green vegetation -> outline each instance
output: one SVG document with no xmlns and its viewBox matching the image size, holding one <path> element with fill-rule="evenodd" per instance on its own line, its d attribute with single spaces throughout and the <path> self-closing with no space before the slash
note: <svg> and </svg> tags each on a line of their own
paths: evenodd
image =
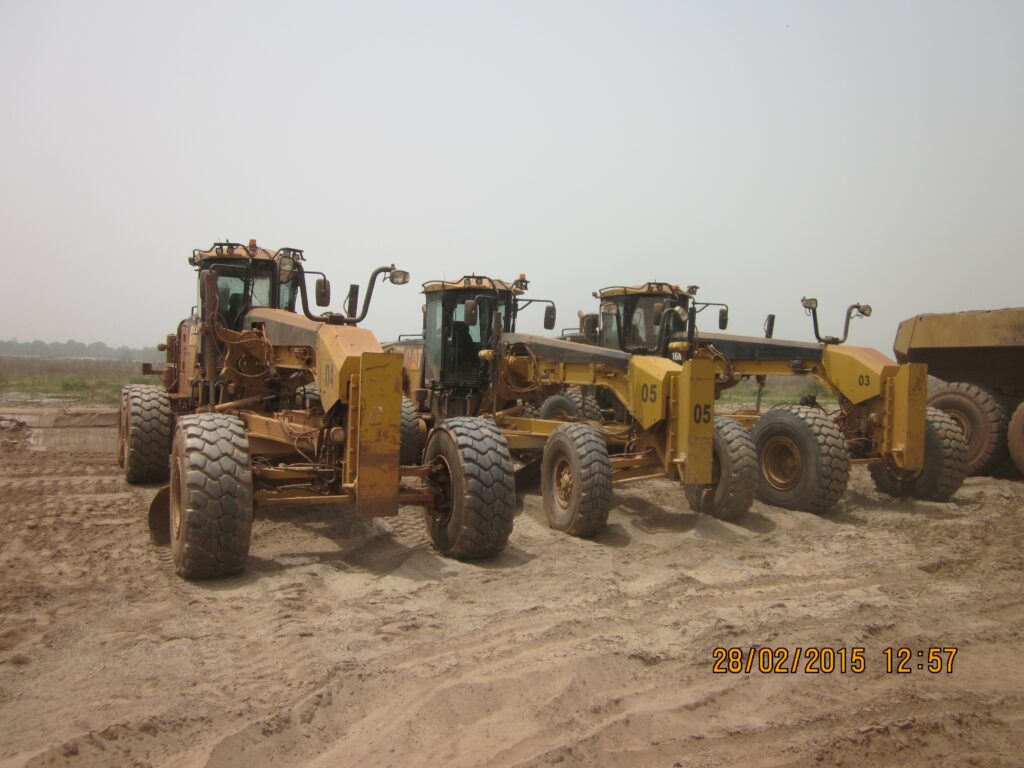
<svg viewBox="0 0 1024 768">
<path fill-rule="evenodd" d="M 795 377 L 768 377 L 762 398 L 762 408 L 769 408 L 782 403 L 798 403 L 802 397 L 812 395 L 823 405 L 835 404 L 835 397 L 815 379 Z M 723 392 L 717 403 L 725 407 L 753 406 L 757 399 L 757 383 L 751 379 Z"/>
<path fill-rule="evenodd" d="M 122 383 L 158 383 L 158 377 L 141 377 L 139 363 L 110 360 L 48 359 L 0 356 L 0 401 L 22 403 L 49 401 L 65 402 L 69 404 L 117 405 Z"/>
</svg>

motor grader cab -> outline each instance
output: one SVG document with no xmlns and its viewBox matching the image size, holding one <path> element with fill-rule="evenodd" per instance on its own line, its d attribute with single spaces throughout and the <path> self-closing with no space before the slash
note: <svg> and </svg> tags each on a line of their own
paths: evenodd
<svg viewBox="0 0 1024 768">
<path fill-rule="evenodd" d="M 728 414 L 736 423 L 750 428 L 757 449 L 759 496 L 770 504 L 815 512 L 828 511 L 845 492 L 851 463 L 867 463 L 878 488 L 886 493 L 935 500 L 948 500 L 960 486 L 965 475 L 963 443 L 954 424 L 945 415 L 926 407 L 927 369 L 922 365 L 899 365 L 875 350 L 845 345 L 852 320 L 872 314 L 869 305 L 854 304 L 847 309 L 842 336 L 824 336 L 819 328 L 817 300 L 806 298 L 801 303 L 812 319 L 816 344 L 773 339 L 774 315 L 767 319 L 764 338 L 701 331 L 696 327 L 699 314 L 710 307 L 718 307 L 718 328 L 723 331 L 729 322 L 727 305 L 697 300 L 697 285 L 683 289 L 670 283 L 652 282 L 641 285 L 609 287 L 593 294 L 600 301 L 598 314 L 581 315 L 580 338 L 637 355 L 655 355 L 683 362 L 696 356 L 710 356 L 715 362 L 715 396 L 751 377 L 758 383 L 757 406 Z M 828 415 L 813 398 L 761 412 L 761 397 L 767 376 L 806 376 L 818 380 L 837 400 L 837 408 Z"/>
<path fill-rule="evenodd" d="M 316 274 L 316 305 L 324 308 L 330 304 L 330 285 L 325 276 L 306 270 L 303 251 L 291 247 L 269 252 L 252 241 L 247 246 L 226 242 L 193 252 L 190 263 L 198 272 L 199 303 L 162 346 L 168 356 L 162 386 L 127 385 L 122 391 L 118 456 L 129 482 L 168 482 L 151 504 L 150 525 L 155 537 L 169 542 L 177 572 L 188 579 L 231 575 L 243 570 L 249 548 L 254 509 L 263 504 L 348 503 L 364 518 L 398 514 L 399 504 L 423 505 L 430 538 L 441 553 L 467 559 L 500 553 L 511 531 L 514 506 L 511 465 L 506 444 L 491 426 L 471 419 L 444 425 L 426 437 L 434 458 L 421 465 L 417 459 L 401 464 L 402 440 L 407 434 L 420 435 L 417 414 L 402 407 L 402 361 L 383 351 L 371 332 L 357 326 L 365 319 L 378 278 L 401 286 L 409 274 L 392 266 L 378 267 L 371 275 L 360 311 L 357 285 L 350 288 L 344 312 L 313 312 L 307 292 L 306 275 Z"/>
<path fill-rule="evenodd" d="M 613 483 L 667 476 L 682 482 L 692 505 L 701 510 L 706 490 L 714 484 L 711 445 L 714 428 L 712 366 L 710 360 L 692 360 L 683 365 L 653 358 L 633 357 L 620 351 L 517 332 L 517 314 L 534 301 L 521 296 L 527 285 L 523 277 L 511 284 L 472 274 L 455 281 L 426 282 L 423 338 L 397 342 L 388 348 L 403 354 L 414 396 L 426 420 L 436 424 L 459 414 L 489 414 L 522 466 L 539 466 L 546 514 L 551 527 L 579 536 L 593 536 L 604 527 L 612 501 L 611 490 Z M 571 396 L 582 397 L 583 390 L 604 392 L 629 418 L 629 423 L 601 425 L 588 420 Z M 753 477 L 740 468 L 723 467 L 724 487 L 731 488 L 730 509 L 737 515 L 749 507 L 753 496 Z M 544 327 L 554 329 L 555 311 L 550 302 L 546 302 Z"/>
<path fill-rule="evenodd" d="M 495 410 L 493 402 L 484 400 L 491 391 L 488 365 L 479 358 L 481 350 L 492 349 L 502 334 L 515 332 L 519 313 L 533 304 L 545 304 L 544 327 L 549 330 L 555 327 L 555 306 L 551 301 L 524 298 L 529 283 L 524 274 L 511 283 L 482 276 L 470 275 L 455 281 L 431 281 L 422 285 L 425 297 L 422 354 L 422 366 L 413 396 L 422 409 L 440 419 L 460 415 L 475 415 L 483 409 Z"/>
</svg>

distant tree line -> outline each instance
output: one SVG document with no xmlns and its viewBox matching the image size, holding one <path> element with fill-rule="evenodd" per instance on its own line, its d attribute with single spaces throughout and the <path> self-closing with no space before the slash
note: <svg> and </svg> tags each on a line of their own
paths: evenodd
<svg viewBox="0 0 1024 768">
<path fill-rule="evenodd" d="M 101 341 L 88 344 L 72 340 L 64 342 L 44 342 L 40 340 L 21 342 L 13 340 L 0 340 L 0 355 L 19 356 L 30 356 L 44 358 L 89 358 L 126 361 L 160 362 L 165 359 L 164 353 L 158 351 L 155 347 L 141 348 L 130 348 L 126 346 L 111 347 Z"/>
</svg>

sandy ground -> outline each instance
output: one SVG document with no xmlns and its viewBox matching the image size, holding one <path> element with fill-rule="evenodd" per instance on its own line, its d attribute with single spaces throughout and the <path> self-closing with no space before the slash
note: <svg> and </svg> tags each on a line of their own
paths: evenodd
<svg viewBox="0 0 1024 768">
<path fill-rule="evenodd" d="M 1021 520 L 1024 482 L 973 478 L 950 504 L 893 501 L 876 494 L 865 471 L 857 470 L 846 499 L 826 518 L 758 505 L 736 525 L 687 512 L 681 489 L 666 481 L 621 487 L 607 532 L 595 541 L 575 540 L 547 529 L 538 495 L 525 494 L 508 550 L 492 563 L 462 565 L 432 552 L 417 510 L 367 525 L 342 510 L 271 511 L 258 521 L 247 574 L 217 583 L 187 583 L 172 576 L 168 555 L 150 545 L 144 514 L 155 489 L 127 487 L 110 452 L 114 432 L 97 413 L 66 434 L 49 427 L 37 412 L 32 432 L 0 420 L 0 765 L 335 766 L 499 765 L 660 766 L 802 765 L 1024 765 L 1024 612 Z M 714 647 L 864 647 L 865 673 L 713 674 Z M 883 648 L 958 647 L 951 674 L 912 673 L 886 674 Z"/>
</svg>

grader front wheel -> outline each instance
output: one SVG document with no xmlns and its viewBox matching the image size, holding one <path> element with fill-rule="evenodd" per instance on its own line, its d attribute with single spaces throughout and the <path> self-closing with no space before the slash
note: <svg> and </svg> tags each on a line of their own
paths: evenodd
<svg viewBox="0 0 1024 768">
<path fill-rule="evenodd" d="M 235 575 L 244 569 L 250 546 L 253 517 L 252 477 L 245 425 L 240 418 L 224 414 L 202 413 L 181 417 L 176 426 L 171 458 L 169 513 L 169 537 L 176 573 L 187 579 L 207 579 Z"/>
<path fill-rule="evenodd" d="M 782 406 L 767 412 L 754 425 L 751 434 L 756 447 L 759 471 L 757 487 L 758 496 L 766 503 L 785 508 L 821 514 L 829 511 L 845 493 L 850 473 L 850 462 L 843 435 L 834 422 L 819 409 L 808 406 Z"/>
<path fill-rule="evenodd" d="M 171 412 L 169 399 L 163 387 L 152 385 L 126 385 L 122 387 L 119 412 L 118 455 L 119 464 L 124 470 L 126 480 L 130 483 L 166 482 L 168 475 L 168 457 L 171 445 Z"/>
<path fill-rule="evenodd" d="M 926 416 L 924 469 L 916 473 L 900 474 L 884 464 L 873 464 L 868 467 L 877 490 L 895 497 L 911 497 L 922 500 L 943 502 L 949 500 L 961 486 L 968 473 L 968 449 L 957 421 L 943 411 L 929 407 Z"/>
<path fill-rule="evenodd" d="M 612 470 L 606 444 L 598 431 L 590 424 L 574 423 L 558 427 L 551 434 L 545 444 L 541 468 L 541 480 L 545 510 L 550 527 L 578 537 L 589 538 L 598 534 L 606 525 L 612 498 Z"/>
<path fill-rule="evenodd" d="M 481 418 L 457 417 L 447 419 L 433 430 L 427 440 L 423 462 L 435 466 L 434 480 L 440 488 L 441 493 L 435 506 L 425 511 L 425 520 L 431 541 L 441 554 L 465 560 L 495 556 L 503 550 L 513 527 L 515 507 L 514 468 L 506 440 L 491 421 Z"/>
<path fill-rule="evenodd" d="M 758 477 L 756 448 L 750 433 L 733 419 L 715 417 L 713 445 L 712 483 L 710 488 L 688 485 L 684 485 L 684 492 L 690 507 L 694 511 L 706 513 L 723 520 L 734 520 L 745 514 L 752 504 Z"/>
</svg>

